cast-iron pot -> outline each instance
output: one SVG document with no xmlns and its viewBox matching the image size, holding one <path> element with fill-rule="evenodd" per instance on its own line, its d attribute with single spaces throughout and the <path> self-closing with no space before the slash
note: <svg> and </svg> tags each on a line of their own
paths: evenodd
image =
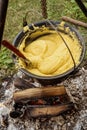
<svg viewBox="0 0 87 130">
<path fill-rule="evenodd" d="M 71 74 L 78 70 L 78 68 L 82 62 L 85 54 L 85 44 L 83 39 L 79 32 L 74 28 L 69 25 L 66 24 L 63 26 L 68 27 L 69 27 L 71 31 L 75 32 L 75 33 L 79 40 L 82 47 L 82 51 L 80 59 L 80 63 L 76 66 L 64 73 L 59 75 L 53 76 L 47 76 L 49 77 L 45 76 L 39 76 L 31 73 L 25 69 L 23 68 L 20 69 L 23 73 L 32 78 L 34 78 L 38 80 L 40 82 L 45 85 L 51 84 L 55 84 L 63 80 Z M 13 42 L 13 44 L 15 47 L 19 47 L 18 46 L 21 42 L 23 39 L 23 38 L 26 34 L 26 31 L 25 33 L 22 29 L 22 32 L 21 30 L 15 38 Z M 51 26 L 50 25 L 47 21 L 40 21 L 42 22 L 34 23 L 34 25 L 40 27 L 44 25 L 47 27 Z M 56 25 L 60 24 L 60 22 L 50 21 L 52 24 Z M 33 30 L 33 26 L 32 25 L 28 25 L 29 28 Z M 16 57 L 14 56 L 13 56 L 14 58 Z"/>
</svg>

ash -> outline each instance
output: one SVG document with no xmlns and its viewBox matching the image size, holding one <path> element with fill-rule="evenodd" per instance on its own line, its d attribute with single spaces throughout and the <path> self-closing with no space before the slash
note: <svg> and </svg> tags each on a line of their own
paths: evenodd
<svg viewBox="0 0 87 130">
<path fill-rule="evenodd" d="M 61 84 L 66 86 L 67 93 L 70 98 L 71 102 L 73 102 L 75 105 L 75 110 L 72 110 L 55 117 L 43 118 L 36 118 L 38 119 L 29 118 L 28 115 L 27 115 L 23 117 L 17 118 L 15 119 L 11 118 L 9 114 L 13 107 L 14 102 L 13 99 L 13 92 L 14 92 L 18 89 L 14 87 L 13 81 L 15 77 L 21 77 L 24 75 L 20 72 L 19 72 L 12 77 L 8 78 L 9 79 L 4 80 L 0 88 L 1 90 L 0 99 L 1 97 L 0 104 L 0 130 L 87 130 L 87 70 L 83 68 L 82 68 L 75 74 L 70 75 L 67 79 L 60 83 Z M 36 83 L 36 88 L 37 86 L 41 87 L 41 84 L 34 80 L 34 86 Z"/>
</svg>

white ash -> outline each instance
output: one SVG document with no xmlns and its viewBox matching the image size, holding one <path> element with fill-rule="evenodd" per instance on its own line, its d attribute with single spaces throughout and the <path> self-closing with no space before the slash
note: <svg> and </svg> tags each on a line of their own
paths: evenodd
<svg viewBox="0 0 87 130">
<path fill-rule="evenodd" d="M 8 108 L 3 104 L 1 102 L 0 107 L 0 125 L 3 126 L 4 125 L 3 122 L 3 116 L 7 116 L 9 113 L 9 108 Z"/>
<path fill-rule="evenodd" d="M 5 87 L 7 85 L 8 81 L 6 81 L 2 83 L 2 86 Z"/>
<path fill-rule="evenodd" d="M 9 108 L 7 108 L 4 104 L 0 104 L 0 120 L 2 116 L 3 115 L 7 115 L 9 112 Z"/>
<path fill-rule="evenodd" d="M 78 119 L 74 128 L 74 130 L 81 130 L 81 128 L 84 128 L 86 130 L 87 128 L 87 110 L 81 110 L 80 113 L 81 114 Z M 84 124 L 85 122 L 85 126 Z"/>
<path fill-rule="evenodd" d="M 13 77 L 17 76 L 21 78 L 23 77 L 23 73 L 20 71 L 18 71 L 16 75 Z"/>
<path fill-rule="evenodd" d="M 41 87 L 41 85 L 37 82 L 33 82 L 35 83 L 31 83 L 37 87 Z"/>
<path fill-rule="evenodd" d="M 18 130 L 18 129 L 15 125 L 11 124 L 10 123 L 7 129 L 8 130 Z"/>
<path fill-rule="evenodd" d="M 12 85 L 12 87 L 6 90 L 4 95 L 5 95 L 6 98 L 12 98 L 13 97 L 14 87 Z"/>
</svg>

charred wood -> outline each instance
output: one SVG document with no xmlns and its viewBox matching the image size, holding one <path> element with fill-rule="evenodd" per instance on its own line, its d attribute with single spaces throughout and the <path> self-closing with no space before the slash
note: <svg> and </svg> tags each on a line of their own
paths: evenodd
<svg viewBox="0 0 87 130">
<path fill-rule="evenodd" d="M 15 78 L 14 81 L 14 86 L 18 88 L 18 89 L 22 89 L 22 90 L 30 88 L 34 88 L 35 87 L 29 80 L 29 82 L 25 80 L 22 78 Z"/>
<path fill-rule="evenodd" d="M 32 118 L 41 117 L 47 117 L 56 116 L 61 114 L 67 111 L 72 109 L 73 107 L 74 109 L 73 103 L 71 103 L 69 104 L 56 105 L 52 106 L 38 106 L 37 108 L 37 106 L 33 108 L 34 107 L 30 107 L 27 109 L 27 113 L 29 117 L 34 117 Z"/>
<path fill-rule="evenodd" d="M 26 113 L 29 118 L 34 117 L 32 118 L 41 117 L 50 117 L 59 115 L 67 111 L 73 109 L 71 108 L 75 108 L 74 107 L 73 103 L 67 103 L 69 104 L 55 105 L 50 105 L 52 106 L 48 105 L 30 105 L 27 107 L 26 108 L 26 109 L 23 113 L 20 108 L 20 110 L 15 110 L 10 112 L 10 116 L 13 118 L 18 118 L 19 117 L 26 116 Z"/>
</svg>

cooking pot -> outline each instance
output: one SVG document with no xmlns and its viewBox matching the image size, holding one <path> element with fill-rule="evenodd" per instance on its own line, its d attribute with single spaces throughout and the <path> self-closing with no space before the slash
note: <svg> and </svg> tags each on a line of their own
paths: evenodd
<svg viewBox="0 0 87 130">
<path fill-rule="evenodd" d="M 64 28 L 69 27 L 70 31 L 75 33 L 80 42 L 78 43 L 81 44 L 82 48 L 81 56 L 80 57 L 79 62 L 80 60 L 79 64 L 75 66 L 71 69 L 62 74 L 54 76 L 39 76 L 31 73 L 25 69 L 24 68 L 20 68 L 21 71 L 28 76 L 32 78 L 34 78 L 38 80 L 43 84 L 54 84 L 59 82 L 63 80 L 67 77 L 72 73 L 76 71 L 82 62 L 85 54 L 85 46 L 84 41 L 82 37 L 78 31 L 74 28 L 71 26 L 67 24 L 64 24 Z M 19 43 L 20 45 L 22 41 L 27 34 L 29 35 L 33 35 L 32 34 L 28 34 L 28 30 L 26 31 L 24 31 L 24 29 L 18 33 L 13 42 L 13 45 L 16 47 L 18 47 Z M 43 26 L 44 25 L 45 27 L 49 27 L 49 29 L 53 29 L 52 28 L 49 23 L 49 22 L 45 20 L 46 21 L 43 21 L 29 25 L 28 26 L 28 27 L 30 30 L 34 30 L 34 26 L 36 27 L 40 27 L 39 28 Z M 49 21 L 53 24 L 51 25 L 57 26 L 61 23 L 60 22 L 54 21 Z M 14 58 L 15 60 L 15 55 Z M 33 32 L 34 34 L 34 31 Z"/>
</svg>

